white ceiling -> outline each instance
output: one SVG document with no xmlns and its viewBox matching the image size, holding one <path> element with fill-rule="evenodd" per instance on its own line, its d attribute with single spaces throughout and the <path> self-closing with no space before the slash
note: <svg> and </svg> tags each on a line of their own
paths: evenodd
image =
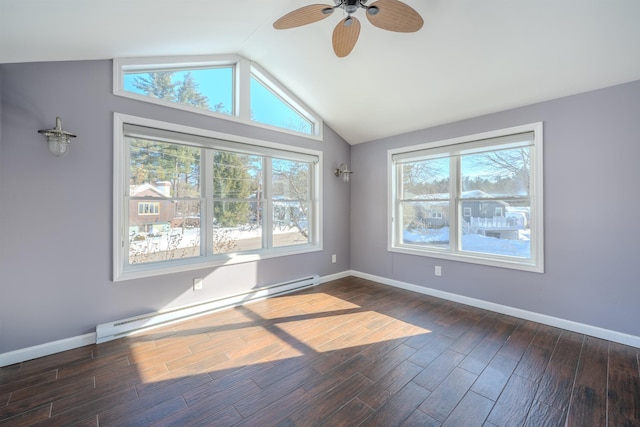
<svg viewBox="0 0 640 427">
<path fill-rule="evenodd" d="M 271 23 L 287 12 L 308 4 L 326 2 L 320 0 L 0 0 L 0 63 L 97 59 L 121 57 L 236 53 L 255 61 L 296 94 L 350 144 L 354 144 L 611 85 L 640 79 L 640 0 L 404 0 L 424 18 L 425 25 L 418 33 L 393 33 L 371 26 L 360 9 L 356 15 L 362 23 L 360 38 L 353 52 L 345 58 L 336 58 L 330 45 L 333 28 L 341 18 L 341 11 L 320 22 L 289 30 L 274 30 Z"/>
</svg>

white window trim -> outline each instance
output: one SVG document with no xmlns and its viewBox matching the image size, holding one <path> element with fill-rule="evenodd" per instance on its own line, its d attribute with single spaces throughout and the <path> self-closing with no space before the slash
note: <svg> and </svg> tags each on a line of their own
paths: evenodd
<svg viewBox="0 0 640 427">
<path fill-rule="evenodd" d="M 233 135 L 118 113 L 114 113 L 114 132 L 113 225 L 113 281 L 120 281 L 218 266 L 256 261 L 263 259 L 321 251 L 323 247 L 322 193 L 323 153 L 316 150 L 294 147 L 278 143 Z M 123 128 L 125 124 L 135 125 L 185 134 L 190 136 L 221 140 L 231 143 L 245 144 L 261 148 L 267 151 L 274 150 L 318 157 L 318 162 L 312 175 L 312 186 L 315 196 L 312 202 L 312 206 L 315 217 L 311 229 L 312 242 L 306 245 L 279 247 L 256 251 L 251 253 L 223 254 L 207 257 L 199 257 L 146 264 L 126 265 L 125 261 L 128 257 L 127 239 L 126 198 L 127 155 Z"/>
<path fill-rule="evenodd" d="M 283 85 L 269 74 L 257 64 L 238 55 L 212 55 L 208 56 L 158 57 L 126 58 L 113 58 L 113 94 L 115 95 L 163 106 L 205 115 L 225 120 L 246 124 L 253 126 L 321 141 L 323 140 L 323 120 Z M 138 70 L 143 72 L 155 69 L 179 68 L 215 67 L 218 66 L 234 66 L 234 107 L 231 115 L 224 114 L 195 107 L 166 101 L 131 92 L 124 90 L 124 71 Z M 250 78 L 252 74 L 279 96 L 298 113 L 312 123 L 313 133 L 307 134 L 251 120 L 250 113 Z"/>
<path fill-rule="evenodd" d="M 544 246 L 543 187 L 543 122 L 537 122 L 529 124 L 423 144 L 395 149 L 388 150 L 387 164 L 388 224 L 387 235 L 388 251 L 392 252 L 430 257 L 455 261 L 459 261 L 539 273 L 544 273 Z M 396 238 L 397 228 L 395 224 L 396 208 L 396 189 L 397 177 L 392 156 L 411 153 L 420 150 L 439 149 L 443 151 L 448 151 L 450 146 L 527 132 L 534 132 L 534 143 L 530 155 L 532 180 L 531 185 L 531 220 L 535 222 L 535 226 L 531 231 L 531 259 L 524 261 L 486 254 L 472 254 L 458 251 L 442 250 L 435 248 L 413 248 L 409 245 L 396 246 Z"/>
</svg>

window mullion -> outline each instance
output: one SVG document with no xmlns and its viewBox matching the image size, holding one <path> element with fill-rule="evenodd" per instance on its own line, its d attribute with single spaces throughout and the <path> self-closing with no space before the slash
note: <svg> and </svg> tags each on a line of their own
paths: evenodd
<svg viewBox="0 0 640 427">
<path fill-rule="evenodd" d="M 263 197 L 265 201 L 266 208 L 263 212 L 263 230 L 262 234 L 263 242 L 263 247 L 269 249 L 273 248 L 273 220 L 272 177 L 272 157 L 264 157 L 264 193 Z"/>
<path fill-rule="evenodd" d="M 456 253 L 460 251 L 461 243 L 461 234 L 459 224 L 460 215 L 459 215 L 461 191 L 460 166 L 460 156 L 455 155 L 450 157 L 450 173 L 449 178 L 450 190 L 450 201 L 449 205 L 450 209 L 449 215 L 450 245 L 450 251 Z"/>
<path fill-rule="evenodd" d="M 237 64 L 235 76 L 236 78 L 234 90 L 236 94 L 236 100 L 237 116 L 242 120 L 246 122 L 251 122 L 251 113 L 250 109 L 251 101 L 250 87 L 251 73 L 251 62 L 243 58 L 240 58 Z"/>
<path fill-rule="evenodd" d="M 214 183 L 214 151 L 209 149 L 202 149 L 200 171 L 201 187 L 201 234 L 201 246 L 202 254 L 207 257 L 213 255 L 213 242 L 214 206 L 213 197 L 214 191 L 213 187 Z"/>
</svg>

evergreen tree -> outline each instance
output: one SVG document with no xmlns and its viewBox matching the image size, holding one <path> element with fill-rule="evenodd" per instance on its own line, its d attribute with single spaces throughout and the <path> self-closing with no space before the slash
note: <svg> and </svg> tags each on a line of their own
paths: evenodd
<svg viewBox="0 0 640 427">
<path fill-rule="evenodd" d="M 242 156 L 237 154 L 223 151 L 216 151 L 214 155 L 214 195 L 216 198 L 231 199 L 245 199 L 250 195 L 251 187 L 251 178 L 243 161 Z M 216 202 L 214 205 L 214 215 L 217 224 L 223 227 L 231 227 L 246 223 L 250 212 L 250 207 L 248 202 L 238 201 L 231 201 L 227 202 Z"/>
<path fill-rule="evenodd" d="M 147 77 L 136 76 L 133 82 L 133 85 L 147 95 L 160 99 L 175 100 L 175 93 L 178 82 L 172 82 L 172 79 L 174 72 L 170 71 L 160 71 L 158 72 L 148 73 Z"/>
<path fill-rule="evenodd" d="M 177 103 L 188 105 L 216 112 L 227 113 L 224 103 L 220 102 L 210 106 L 208 97 L 198 90 L 198 84 L 194 79 L 190 72 L 185 73 L 182 81 L 174 81 L 174 77 L 175 71 L 160 71 L 148 73 L 146 77 L 136 76 L 133 82 L 134 87 L 146 95 L 156 98 L 166 100 Z"/>
<path fill-rule="evenodd" d="M 198 85 L 194 80 L 191 73 L 186 73 L 183 80 L 177 88 L 176 97 L 175 101 L 179 103 L 193 106 L 205 109 L 209 109 L 209 104 L 208 97 L 200 93 L 197 89 Z"/>
</svg>

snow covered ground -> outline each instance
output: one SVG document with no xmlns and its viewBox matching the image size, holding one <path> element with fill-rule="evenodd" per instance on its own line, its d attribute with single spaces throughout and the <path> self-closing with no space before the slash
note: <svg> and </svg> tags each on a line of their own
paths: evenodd
<svg viewBox="0 0 640 427">
<path fill-rule="evenodd" d="M 501 239 L 475 234 L 464 234 L 462 237 L 462 249 L 466 251 L 503 255 L 526 258 L 530 258 L 530 250 L 529 229 L 519 231 L 519 239 Z M 449 241 L 449 227 L 444 227 L 439 229 L 414 229 L 410 231 L 404 229 L 403 236 L 404 243 L 416 244 L 433 245 L 438 246 L 447 245 Z"/>
</svg>

